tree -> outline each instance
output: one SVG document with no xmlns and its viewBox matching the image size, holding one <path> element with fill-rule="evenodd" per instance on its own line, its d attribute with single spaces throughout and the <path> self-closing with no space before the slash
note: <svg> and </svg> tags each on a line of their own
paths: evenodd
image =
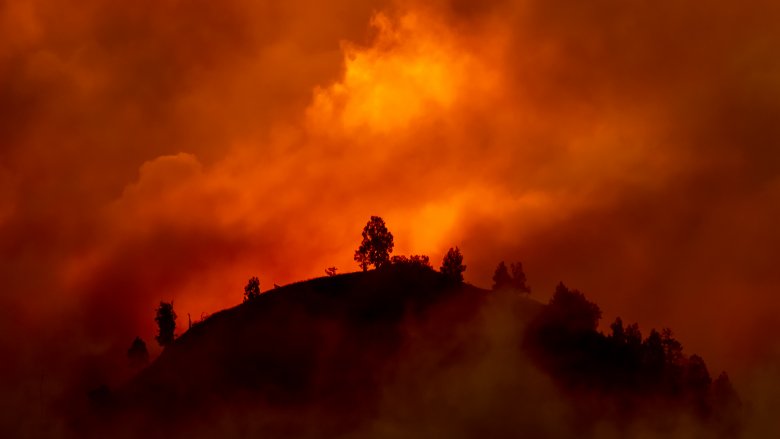
<svg viewBox="0 0 780 439">
<path fill-rule="evenodd" d="M 336 275 L 337 273 L 337 267 L 330 267 L 325 270 L 327 276 L 331 277 Z"/>
<path fill-rule="evenodd" d="M 642 342 L 642 335 L 637 322 L 627 326 L 625 332 L 625 339 L 627 344 L 633 348 L 638 350 L 641 346 Z"/>
<path fill-rule="evenodd" d="M 739 437 L 742 429 L 742 417 L 743 413 L 741 409 L 742 404 L 738 395 L 731 383 L 727 374 L 723 372 L 712 382 L 711 389 L 711 398 L 714 418 L 723 426 L 723 430 L 726 434 L 722 437 Z"/>
<path fill-rule="evenodd" d="M 679 367 L 683 361 L 683 348 L 680 342 L 674 338 L 671 329 L 665 327 L 661 332 L 662 344 L 664 348 L 664 356 L 667 366 L 674 368 Z"/>
<path fill-rule="evenodd" d="M 395 265 L 404 265 L 409 264 L 409 259 L 407 256 L 401 255 L 395 255 L 390 258 L 390 264 Z"/>
<path fill-rule="evenodd" d="M 148 351 L 145 342 L 141 338 L 137 336 L 133 341 L 127 353 L 130 364 L 132 368 L 138 368 L 143 366 L 148 363 L 149 357 Z"/>
<path fill-rule="evenodd" d="M 734 389 L 726 372 L 722 372 L 712 383 L 712 395 L 715 408 L 721 410 L 732 409 L 736 406 L 740 405 L 739 397 L 735 389 Z"/>
<path fill-rule="evenodd" d="M 431 268 L 429 257 L 425 255 L 412 255 L 408 257 L 403 255 L 397 255 L 390 258 L 390 263 L 393 265 L 404 265 L 411 266 L 424 267 Z"/>
<path fill-rule="evenodd" d="M 354 259 L 359 265 L 363 271 L 367 271 L 368 267 L 372 265 L 376 268 L 380 268 L 389 262 L 389 256 L 392 252 L 394 247 L 393 236 L 388 230 L 383 219 L 377 216 L 372 216 L 362 231 L 362 241 L 359 247 L 355 252 Z"/>
<path fill-rule="evenodd" d="M 710 389 L 712 380 L 707 367 L 702 357 L 694 354 L 688 360 L 686 374 L 686 380 L 690 390 L 697 396 L 704 397 Z"/>
<path fill-rule="evenodd" d="M 462 264 L 463 260 L 463 257 L 458 247 L 450 248 L 443 259 L 442 264 L 439 271 L 446 276 L 450 280 L 458 283 L 463 282 L 463 277 L 462 273 L 466 270 L 466 266 Z"/>
<path fill-rule="evenodd" d="M 498 265 L 494 273 L 493 278 L 494 283 L 493 290 L 498 290 L 506 288 L 511 288 L 520 292 L 526 293 L 530 293 L 530 289 L 526 283 L 526 276 L 521 262 L 513 263 L 511 265 L 511 274 L 503 260 Z"/>
<path fill-rule="evenodd" d="M 259 282 L 259 279 L 254 276 L 249 279 L 247 284 L 244 288 L 244 302 L 250 301 L 255 299 L 259 297 L 261 293 Z"/>
<path fill-rule="evenodd" d="M 409 262 L 411 265 L 431 268 L 429 256 L 425 255 L 411 255 L 409 258 Z"/>
<path fill-rule="evenodd" d="M 161 301 L 159 306 L 156 311 L 155 321 L 158 326 L 158 334 L 155 338 L 160 346 L 165 347 L 173 343 L 175 336 L 176 320 L 177 316 L 173 307 L 173 301 L 169 302 L 165 302 Z"/>
<path fill-rule="evenodd" d="M 623 322 L 621 318 L 617 317 L 613 323 L 610 326 L 612 333 L 610 337 L 616 344 L 621 345 L 626 343 L 626 332 L 624 328 Z"/>
<path fill-rule="evenodd" d="M 589 301 L 582 293 L 577 290 L 570 290 L 561 281 L 556 288 L 547 308 L 545 309 L 546 319 L 563 329 L 572 334 L 591 332 L 595 331 L 598 325 L 598 322 L 601 317 L 601 309 L 594 303 Z"/>
<path fill-rule="evenodd" d="M 512 279 L 505 263 L 502 260 L 498 265 L 495 271 L 492 279 L 494 280 L 493 290 L 497 290 L 505 288 L 512 284 Z"/>
<path fill-rule="evenodd" d="M 512 280 L 511 278 L 513 288 L 521 292 L 526 293 L 531 293 L 530 287 L 526 283 L 527 279 L 523 269 L 523 266 L 521 262 L 513 263 L 511 265 Z"/>
<path fill-rule="evenodd" d="M 660 379 L 664 371 L 664 367 L 666 363 L 665 354 L 662 337 L 658 331 L 652 328 L 649 336 L 645 339 L 642 345 L 642 356 L 641 361 L 647 375 L 651 383 L 656 380 Z"/>
</svg>

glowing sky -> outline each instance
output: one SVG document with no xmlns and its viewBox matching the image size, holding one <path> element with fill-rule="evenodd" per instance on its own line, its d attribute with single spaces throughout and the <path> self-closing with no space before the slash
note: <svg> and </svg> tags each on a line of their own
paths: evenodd
<svg viewBox="0 0 780 439">
<path fill-rule="evenodd" d="M 546 301 L 559 279 L 581 290 L 602 306 L 607 320 L 619 315 L 644 327 L 671 326 L 688 351 L 701 353 L 714 368 L 748 372 L 775 361 L 779 286 L 780 152 L 780 35 L 778 2 L 754 0 L 734 2 L 576 0 L 408 1 L 103 1 L 16 0 L 0 3 L 0 273 L 2 348 L 20 359 L 6 368 L 25 369 L 39 343 L 67 339 L 78 353 L 125 349 L 137 333 L 150 340 L 153 309 L 160 299 L 175 300 L 181 323 L 238 303 L 248 276 L 259 275 L 261 288 L 322 275 L 326 267 L 357 270 L 351 257 L 368 216 L 380 214 L 396 237 L 396 254 L 427 253 L 437 266 L 447 248 L 458 244 L 465 256 L 467 282 L 487 287 L 498 260 L 523 261 L 535 297 Z M 20 348 L 12 337 L 26 327 L 35 342 Z"/>
</svg>

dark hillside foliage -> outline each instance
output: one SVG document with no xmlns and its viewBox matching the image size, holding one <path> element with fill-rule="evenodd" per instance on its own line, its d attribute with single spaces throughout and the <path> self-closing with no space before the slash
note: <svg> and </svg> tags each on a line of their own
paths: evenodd
<svg viewBox="0 0 780 439">
<path fill-rule="evenodd" d="M 443 259 L 440 271 L 451 283 L 456 284 L 463 282 L 463 273 L 466 269 L 466 265 L 463 264 L 463 256 L 458 247 L 457 246 L 448 250 Z"/>
<path fill-rule="evenodd" d="M 608 336 L 596 330 L 602 313 L 597 305 L 589 301 L 578 290 L 571 290 L 560 283 L 547 306 L 529 324 L 523 343 L 524 348 L 541 368 L 549 373 L 564 390 L 575 397 L 592 398 L 595 394 L 604 404 L 586 405 L 585 417 L 592 421 L 611 415 L 618 421 L 630 419 L 653 412 L 683 412 L 714 425 L 716 431 L 730 435 L 739 430 L 738 409 L 741 404 L 724 373 L 714 385 L 703 359 L 697 355 L 685 356 L 680 342 L 673 338 L 671 330 L 665 329 L 660 333 L 654 329 L 643 340 L 637 324 L 625 327 L 619 317 L 610 326 L 611 332 Z"/>
<path fill-rule="evenodd" d="M 376 399 L 380 377 L 391 372 L 388 362 L 403 344 L 404 331 L 401 326 L 407 319 L 421 319 L 433 305 L 453 300 L 464 302 L 458 308 L 466 312 L 458 318 L 466 320 L 486 297 L 484 290 L 461 284 L 454 289 L 446 277 L 418 260 L 413 263 L 389 264 L 368 272 L 335 275 L 292 284 L 269 291 L 239 306 L 214 314 L 182 335 L 149 367 L 141 373 L 118 395 L 119 403 L 127 407 L 155 406 L 153 412 L 164 418 L 187 415 L 215 402 L 246 398 L 254 404 L 269 404 L 279 407 L 304 407 L 321 404 L 341 406 L 362 403 Z"/>
<path fill-rule="evenodd" d="M 432 268 L 429 257 L 425 255 L 410 255 L 409 257 L 402 255 L 397 255 L 390 258 L 390 263 L 397 265 L 399 264 L 404 265 L 411 265 Z"/>
<path fill-rule="evenodd" d="M 696 355 L 686 356 L 670 330 L 652 331 L 644 339 L 637 324 L 627 325 L 617 318 L 607 336 L 598 331 L 601 309 L 579 292 L 560 284 L 547 306 L 530 299 L 513 287 L 488 292 L 452 278 L 461 272 L 462 260 L 455 261 L 451 273 L 436 272 L 424 256 L 397 256 L 373 271 L 330 275 L 275 288 L 237 306 L 209 316 L 172 341 L 153 362 L 120 388 L 100 388 L 90 393 L 94 423 L 82 437 L 114 437 L 117 429 L 129 437 L 146 436 L 150 430 L 158 437 L 213 437 L 198 430 L 211 427 L 222 438 L 221 423 L 242 425 L 232 437 L 375 437 L 376 420 L 391 422 L 408 434 L 428 425 L 468 437 L 517 437 L 520 430 L 530 437 L 552 437 L 550 428 L 565 430 L 563 437 L 588 437 L 598 425 L 620 426 L 627 437 L 633 425 L 653 419 L 656 434 L 673 430 L 667 421 L 683 413 L 705 424 L 708 437 L 732 436 L 740 432 L 740 402 L 725 373 L 713 381 L 704 361 Z M 559 403 L 555 425 L 535 419 L 544 411 L 530 406 L 544 401 Z"/>
<path fill-rule="evenodd" d="M 495 290 L 500 290 L 506 288 L 510 288 L 522 293 L 530 293 L 531 289 L 527 284 L 526 276 L 521 262 L 513 263 L 511 265 L 511 272 L 503 260 L 497 266 L 492 279 L 494 283 L 492 289 Z"/>
</svg>

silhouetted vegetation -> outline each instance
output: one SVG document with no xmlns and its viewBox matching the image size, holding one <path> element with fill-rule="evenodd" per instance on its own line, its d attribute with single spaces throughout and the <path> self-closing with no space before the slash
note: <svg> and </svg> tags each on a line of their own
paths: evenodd
<svg viewBox="0 0 780 439">
<path fill-rule="evenodd" d="M 512 281 L 511 286 L 516 290 L 523 293 L 530 293 L 531 291 L 530 287 L 527 284 L 527 279 L 521 262 L 511 264 Z"/>
<path fill-rule="evenodd" d="M 492 279 L 494 283 L 492 289 L 497 290 L 508 287 L 511 283 L 512 280 L 506 265 L 502 260 L 498 265 L 495 271 Z"/>
<path fill-rule="evenodd" d="M 451 315 L 460 323 L 479 309 L 477 305 L 485 296 L 480 289 L 467 285 L 455 290 L 442 274 L 432 269 L 423 257 L 409 257 L 402 263 L 385 265 L 382 269 L 320 278 L 286 286 L 264 293 L 249 306 L 242 305 L 214 314 L 205 322 L 195 325 L 176 342 L 183 347 L 158 358 L 153 365 L 137 376 L 133 385 L 145 388 L 144 404 L 152 404 L 160 410 L 186 410 L 190 402 L 202 400 L 197 395 L 255 394 L 272 404 L 288 404 L 327 400 L 358 401 L 363 406 L 370 395 L 377 396 L 381 388 L 375 380 L 392 363 L 391 359 L 402 347 L 406 331 L 403 327 L 410 313 L 422 318 L 431 307 L 443 302 L 468 303 L 455 308 Z M 452 328 L 442 327 L 442 332 L 449 333 Z"/>
<path fill-rule="evenodd" d="M 639 410 L 644 401 L 658 401 L 665 405 L 673 404 L 703 419 L 726 423 L 723 427 L 730 431 L 736 429 L 737 418 L 728 412 L 740 404 L 726 375 L 714 386 L 703 358 L 696 355 L 685 356 L 681 345 L 667 328 L 660 332 L 653 329 L 644 340 L 636 323 L 625 327 L 619 317 L 610 326 L 611 333 L 607 336 L 596 330 L 602 313 L 597 305 L 589 301 L 578 290 L 571 290 L 560 283 L 547 307 L 530 323 L 525 338 L 524 345 L 541 367 L 548 372 L 567 390 L 586 393 L 596 391 L 614 400 L 619 410 Z"/>
<path fill-rule="evenodd" d="M 696 355 L 686 356 L 670 330 L 652 331 L 644 339 L 637 324 L 625 325 L 618 317 L 606 335 L 597 331 L 602 310 L 579 292 L 559 283 L 548 306 L 505 291 L 528 291 L 520 264 L 499 264 L 496 294 L 463 283 L 464 259 L 457 246 L 449 250 L 438 273 L 425 255 L 395 256 L 372 272 L 338 274 L 283 286 L 253 298 L 251 303 L 218 312 L 182 335 L 175 346 L 138 374 L 127 387 L 109 397 L 98 392 L 92 399 L 106 406 L 140 408 L 168 423 L 173 417 L 187 424 L 195 413 L 207 412 L 211 408 L 233 412 L 256 400 L 261 410 L 295 412 L 311 409 L 325 413 L 325 419 L 342 416 L 350 421 L 372 419 L 390 382 L 415 389 L 440 375 L 456 380 L 525 384 L 530 359 L 562 388 L 553 398 L 565 397 L 577 414 L 571 425 L 574 437 L 587 436 L 587 430 L 604 421 L 623 426 L 661 414 L 688 413 L 716 427 L 711 431 L 732 435 L 740 430 L 739 400 L 725 373 L 713 381 L 703 360 Z M 503 416 L 525 407 L 527 395 L 508 386 L 507 392 L 477 394 L 496 407 L 510 407 Z M 172 304 L 161 302 L 157 320 L 161 330 L 158 342 L 172 343 L 176 319 Z M 471 373 L 493 349 L 504 353 L 490 361 L 501 361 L 494 381 Z M 417 401 L 414 391 L 401 402 L 421 411 L 419 421 L 426 422 L 431 401 Z M 497 417 L 491 412 L 474 424 L 498 437 L 515 437 L 500 429 L 490 430 Z M 507 318 L 514 323 L 501 323 L 502 331 L 494 335 L 495 317 Z M 522 424 L 506 422 L 503 428 L 522 428 Z M 469 404 L 461 400 L 446 400 L 458 404 Z"/>
<path fill-rule="evenodd" d="M 259 297 L 261 293 L 260 286 L 258 278 L 253 276 L 248 280 L 247 284 L 244 288 L 244 302 L 248 301 L 253 300 Z"/>
<path fill-rule="evenodd" d="M 176 322 L 177 316 L 174 310 L 173 302 L 165 302 L 161 301 L 159 306 L 156 311 L 155 321 L 158 327 L 158 334 L 155 338 L 160 346 L 165 347 L 173 343 L 175 336 Z"/>
<path fill-rule="evenodd" d="M 336 408 L 327 414 L 371 417 L 381 400 L 382 392 L 411 358 L 434 366 L 427 373 L 468 373 L 494 346 L 502 361 L 517 361 L 500 370 L 502 382 L 523 383 L 517 368 L 534 365 L 550 375 L 577 413 L 571 430 L 579 434 L 606 420 L 621 426 L 636 420 L 681 413 L 705 421 L 709 432 L 734 437 L 740 430 L 740 401 L 725 372 L 713 381 L 704 360 L 697 355 L 686 355 L 670 329 L 652 330 L 644 339 L 637 323 L 626 326 L 618 316 L 610 326 L 608 335 L 598 331 L 601 309 L 579 292 L 559 283 L 547 306 L 514 293 L 530 293 L 522 263 L 498 264 L 493 277 L 493 294 L 464 283 L 463 255 L 457 246 L 448 250 L 437 273 L 426 255 L 391 255 L 394 239 L 381 218 L 373 215 L 362 232 L 363 240 L 354 257 L 365 272 L 336 275 L 336 267 L 326 268 L 327 277 L 281 286 L 262 294 L 257 276 L 249 279 L 244 289 L 244 302 L 253 302 L 219 312 L 207 320 L 202 317 L 163 355 L 138 374 L 126 390 L 113 394 L 101 387 L 90 394 L 90 402 L 101 410 L 138 404 L 154 416 L 188 419 L 193 410 L 207 409 L 211 401 L 258 400 L 263 408 Z M 157 342 L 165 348 L 174 342 L 177 317 L 172 303 L 160 302 L 155 318 L 158 328 Z M 139 367 L 149 362 L 145 342 L 137 336 L 127 353 L 132 366 Z M 517 319 L 516 323 L 498 325 L 509 329 L 494 334 L 492 317 Z M 524 398 L 511 390 L 499 400 L 511 406 Z M 414 363 L 406 384 L 424 382 L 431 376 L 418 377 Z M 412 396 L 408 402 L 420 405 Z"/>
<path fill-rule="evenodd" d="M 457 245 L 455 248 L 450 248 L 444 257 L 439 271 L 443 274 L 452 282 L 458 283 L 463 282 L 463 273 L 467 267 L 463 263 L 463 257 Z"/>
<path fill-rule="evenodd" d="M 492 288 L 493 290 L 508 289 L 512 289 L 524 293 L 530 293 L 530 289 L 526 283 L 526 276 L 523 270 L 523 267 L 521 262 L 511 264 L 511 274 L 504 261 L 501 261 L 497 267 L 492 278 L 494 283 Z"/>
<path fill-rule="evenodd" d="M 425 255 L 410 255 L 409 257 L 401 255 L 396 255 L 398 256 L 394 256 L 390 259 L 390 263 L 394 265 L 410 265 L 415 266 L 426 267 L 431 268 L 429 257 Z"/>
<path fill-rule="evenodd" d="M 393 235 L 388 230 L 383 219 L 377 216 L 372 216 L 362 231 L 362 241 L 354 256 L 354 260 L 358 263 L 362 270 L 366 272 L 370 265 L 378 268 L 388 263 L 394 246 L 393 239 Z"/>
<path fill-rule="evenodd" d="M 131 344 L 130 348 L 128 350 L 127 354 L 130 366 L 133 368 L 137 368 L 145 366 L 149 360 L 149 356 L 146 344 L 140 337 L 136 337 Z"/>
</svg>

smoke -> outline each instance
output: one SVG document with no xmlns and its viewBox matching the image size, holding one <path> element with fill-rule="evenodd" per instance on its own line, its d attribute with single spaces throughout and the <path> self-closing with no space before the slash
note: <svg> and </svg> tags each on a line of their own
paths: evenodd
<svg viewBox="0 0 780 439">
<path fill-rule="evenodd" d="M 486 286 L 498 260 L 523 260 L 535 296 L 545 301 L 559 279 L 578 287 L 602 306 L 607 320 L 618 315 L 647 327 L 671 326 L 690 352 L 702 353 L 714 371 L 727 368 L 740 389 L 774 386 L 777 343 L 771 332 L 780 303 L 777 299 L 778 197 L 776 116 L 780 92 L 778 6 L 769 1 L 751 0 L 736 10 L 729 3 L 574 1 L 374 1 L 254 3 L 237 0 L 219 3 L 163 1 L 122 5 L 92 0 L 74 8 L 65 2 L 26 0 L 0 4 L 0 263 L 1 351 L 8 353 L 4 377 L 27 376 L 12 387 L 24 400 L 52 399 L 61 392 L 73 378 L 83 358 L 119 358 L 136 334 L 151 342 L 153 308 L 161 300 L 175 300 L 180 325 L 240 301 L 243 284 L 250 275 L 259 275 L 262 288 L 320 275 L 327 266 L 350 272 L 361 227 L 370 215 L 382 215 L 396 238 L 396 253 L 424 253 L 437 261 L 450 246 L 459 245 L 465 256 L 467 281 Z"/>
<path fill-rule="evenodd" d="M 98 436 L 123 434 L 131 438 L 148 428 L 165 437 L 241 437 L 261 435 L 267 437 L 376 437 L 380 438 L 444 436 L 451 437 L 515 437 L 519 434 L 537 437 L 717 437 L 717 427 L 690 413 L 690 405 L 676 405 L 668 399 L 663 407 L 651 398 L 644 403 L 634 404 L 631 410 L 600 392 L 566 393 L 550 377 L 532 364 L 520 346 L 526 323 L 538 313 L 541 305 L 507 290 L 484 295 L 479 290 L 461 294 L 449 289 L 425 312 L 409 313 L 400 324 L 401 342 L 393 349 L 382 336 L 353 343 L 362 336 L 345 332 L 348 322 L 329 320 L 327 311 L 319 320 L 311 314 L 293 312 L 289 306 L 280 307 L 304 319 L 300 325 L 282 323 L 291 317 L 266 301 L 265 318 L 243 320 L 260 340 L 269 330 L 281 345 L 309 344 L 313 363 L 323 366 L 302 380 L 312 387 L 302 393 L 312 395 L 314 403 L 265 403 L 238 394 L 217 392 L 219 396 L 180 384 L 160 383 L 159 368 L 152 381 L 185 392 L 171 399 L 171 416 L 152 415 L 152 421 L 131 415 L 115 417 Z M 167 356 L 168 366 L 220 370 L 219 350 L 206 340 L 215 335 L 213 324 L 208 331 L 199 333 L 198 348 L 196 357 Z M 161 396 L 153 391 L 145 397 L 155 398 L 155 402 L 143 399 L 152 408 Z M 395 330 L 380 323 L 378 333 L 395 334 Z M 213 388 L 212 376 L 201 383 L 204 388 Z M 312 390 L 320 384 L 331 390 L 323 393 Z M 288 302 L 295 310 L 307 301 Z M 226 343 L 246 343 L 241 336 Z M 328 306 L 351 306 L 337 300 Z M 239 314 L 232 313 L 232 325 L 238 323 Z M 270 361 L 279 359 L 275 350 Z M 242 381 L 255 378 L 244 374 Z M 416 290 L 411 297 L 424 293 Z"/>
</svg>

